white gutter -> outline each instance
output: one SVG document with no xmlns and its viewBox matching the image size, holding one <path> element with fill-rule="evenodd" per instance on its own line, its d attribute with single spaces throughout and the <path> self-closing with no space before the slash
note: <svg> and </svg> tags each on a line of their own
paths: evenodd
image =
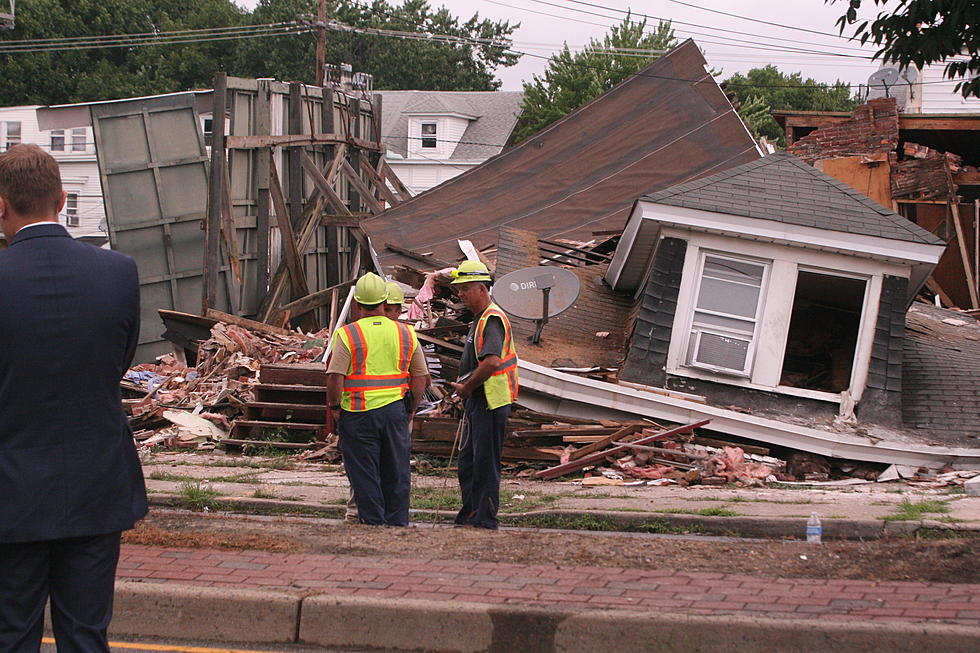
<svg viewBox="0 0 980 653">
<path fill-rule="evenodd" d="M 755 416 L 615 384 L 588 379 L 519 360 L 520 404 L 529 408 L 552 414 L 572 417 L 601 418 L 646 417 L 683 424 L 708 419 L 712 422 L 704 429 L 826 456 L 853 460 L 937 468 L 948 464 L 958 469 L 980 469 L 980 449 L 972 449 L 920 446 L 898 441 L 873 440 L 843 433 L 831 432 Z"/>
</svg>

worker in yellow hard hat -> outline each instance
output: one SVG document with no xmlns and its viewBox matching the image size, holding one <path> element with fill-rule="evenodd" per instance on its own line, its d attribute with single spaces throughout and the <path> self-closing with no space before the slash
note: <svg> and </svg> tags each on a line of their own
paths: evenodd
<svg viewBox="0 0 980 653">
<path fill-rule="evenodd" d="M 459 381 L 452 384 L 456 394 L 465 400 L 466 425 L 459 452 L 458 475 L 462 498 L 462 507 L 455 520 L 456 524 L 497 530 L 498 525 L 497 514 L 499 506 L 500 464 L 507 420 L 518 393 L 517 356 L 510 324 L 506 315 L 491 299 L 492 276 L 486 265 L 479 261 L 466 260 L 452 274 L 452 285 L 462 302 L 474 315 L 461 359 Z"/>
<path fill-rule="evenodd" d="M 398 320 L 402 312 L 405 299 L 404 292 L 399 284 L 393 281 L 386 282 L 387 294 L 387 298 L 385 304 L 385 314 L 389 319 Z"/>
<path fill-rule="evenodd" d="M 345 469 L 353 491 L 360 521 L 365 524 L 403 526 L 408 524 L 410 489 L 410 442 L 409 423 L 427 384 L 428 370 L 414 331 L 407 326 L 385 317 L 388 289 L 384 280 L 376 274 L 368 273 L 359 278 L 355 286 L 354 298 L 358 319 L 337 331 L 327 372 L 327 401 L 338 430 Z"/>
</svg>

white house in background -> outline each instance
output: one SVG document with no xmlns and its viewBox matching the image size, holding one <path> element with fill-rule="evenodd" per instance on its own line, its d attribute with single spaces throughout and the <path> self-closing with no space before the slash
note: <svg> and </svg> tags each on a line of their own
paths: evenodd
<svg viewBox="0 0 980 653">
<path fill-rule="evenodd" d="M 100 226 L 104 225 L 105 211 L 93 135 L 91 127 L 43 131 L 39 129 L 36 114 L 39 105 L 0 107 L 0 150 L 4 151 L 17 143 L 33 143 L 50 152 L 59 163 L 64 189 L 67 195 L 66 206 L 58 218 L 74 238 L 92 239 L 95 243 L 108 237 Z"/>
<path fill-rule="evenodd" d="M 899 109 L 902 113 L 943 114 L 980 114 L 980 98 L 976 97 L 965 98 L 955 88 L 960 78 L 950 80 L 945 77 L 945 67 L 951 61 L 967 61 L 969 57 L 965 55 L 951 58 L 945 62 L 928 65 L 921 69 L 916 68 L 900 69 L 893 64 L 883 66 L 869 77 L 867 99 L 882 97 L 897 97 Z"/>
<path fill-rule="evenodd" d="M 386 149 L 386 159 L 401 181 L 415 194 L 425 191 L 478 165 L 501 152 L 510 137 L 520 115 L 523 92 L 441 91 L 376 91 L 382 100 L 382 116 L 381 137 Z"/>
</svg>

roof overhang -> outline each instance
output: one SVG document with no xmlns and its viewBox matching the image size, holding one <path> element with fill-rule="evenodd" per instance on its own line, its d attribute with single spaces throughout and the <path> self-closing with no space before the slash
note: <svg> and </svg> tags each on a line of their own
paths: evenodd
<svg viewBox="0 0 980 653">
<path fill-rule="evenodd" d="M 659 239 L 660 230 L 666 226 L 694 232 L 710 233 L 737 238 L 743 238 L 793 247 L 799 247 L 905 264 L 911 267 L 909 293 L 914 297 L 945 250 L 945 245 L 932 245 L 790 224 L 770 220 L 720 213 L 656 203 L 642 199 L 635 201 L 629 220 L 607 271 L 606 280 L 615 290 L 633 291 L 641 283 L 650 258 Z"/>
<path fill-rule="evenodd" d="M 475 120 L 479 117 L 455 112 L 437 111 L 413 111 L 411 112 L 403 112 L 403 116 L 420 117 L 452 117 L 469 120 Z"/>
</svg>

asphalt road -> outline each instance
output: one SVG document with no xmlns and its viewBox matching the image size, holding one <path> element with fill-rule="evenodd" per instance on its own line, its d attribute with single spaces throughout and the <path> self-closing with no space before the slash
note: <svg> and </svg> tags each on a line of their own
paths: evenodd
<svg viewBox="0 0 980 653">
<path fill-rule="evenodd" d="M 137 642 L 124 641 L 113 638 L 109 641 L 112 653 L 311 653 L 315 651 L 319 653 L 385 653 L 380 649 L 325 649 L 321 647 L 310 647 L 291 645 L 270 646 L 245 644 L 235 645 L 202 642 L 194 642 L 154 641 L 148 638 L 142 638 Z M 56 647 L 51 636 L 42 639 L 41 653 L 56 653 Z"/>
</svg>

